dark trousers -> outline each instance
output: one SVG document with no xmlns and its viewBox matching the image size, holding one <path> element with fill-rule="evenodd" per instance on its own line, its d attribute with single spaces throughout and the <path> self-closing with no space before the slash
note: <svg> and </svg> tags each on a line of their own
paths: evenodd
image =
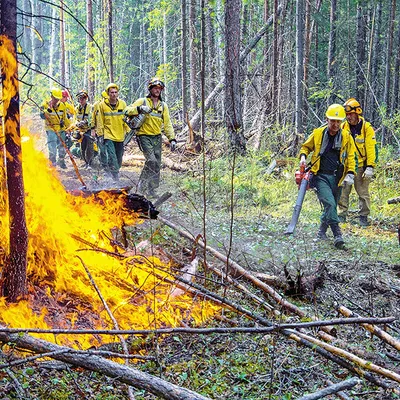
<svg viewBox="0 0 400 400">
<path fill-rule="evenodd" d="M 106 150 L 108 161 L 108 170 L 113 174 L 118 174 L 119 171 L 122 165 L 122 160 L 124 151 L 124 147 L 123 142 L 116 142 L 108 139 L 104 140 L 104 145 Z"/>
<path fill-rule="evenodd" d="M 338 187 L 336 177 L 333 175 L 322 174 L 318 174 L 313 177 L 313 183 L 317 191 L 317 195 L 319 200 L 323 206 L 323 212 L 321 216 L 321 223 L 329 224 L 338 224 L 339 222 L 337 211 L 337 206 L 341 193 L 341 187 Z"/>
<path fill-rule="evenodd" d="M 83 159 L 87 165 L 91 165 L 92 160 L 94 155 L 93 140 L 91 140 L 90 131 L 87 131 L 83 137 L 81 144 L 81 155 Z"/>
<path fill-rule="evenodd" d="M 159 187 L 160 177 L 161 161 L 162 143 L 161 139 L 161 135 L 138 135 L 137 138 L 138 144 L 145 157 L 145 163 L 140 176 L 139 181 L 142 189 L 146 189 L 153 190 Z"/>
</svg>

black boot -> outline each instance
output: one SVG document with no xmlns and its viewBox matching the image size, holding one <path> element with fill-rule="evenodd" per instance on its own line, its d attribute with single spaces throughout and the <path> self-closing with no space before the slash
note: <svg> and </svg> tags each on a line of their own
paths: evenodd
<svg viewBox="0 0 400 400">
<path fill-rule="evenodd" d="M 339 249 L 343 249 L 345 248 L 341 230 L 338 223 L 335 224 L 330 224 L 331 229 L 334 236 L 334 246 Z"/>
<path fill-rule="evenodd" d="M 317 233 L 317 238 L 321 240 L 326 240 L 328 239 L 326 233 L 328 228 L 328 224 L 324 222 L 321 222 L 319 229 Z"/>
</svg>

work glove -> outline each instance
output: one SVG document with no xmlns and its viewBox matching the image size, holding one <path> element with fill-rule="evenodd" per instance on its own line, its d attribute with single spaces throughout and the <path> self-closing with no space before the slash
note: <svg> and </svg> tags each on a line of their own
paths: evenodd
<svg viewBox="0 0 400 400">
<path fill-rule="evenodd" d="M 176 147 L 177 143 L 175 139 L 172 139 L 170 142 L 170 149 L 173 153 L 176 149 Z"/>
<path fill-rule="evenodd" d="M 142 114 L 147 114 L 151 113 L 152 109 L 149 106 L 145 105 L 140 105 L 142 106 L 138 106 L 138 112 Z"/>
<path fill-rule="evenodd" d="M 365 179 L 371 179 L 373 176 L 374 175 L 374 171 L 373 167 L 366 167 L 366 168 L 362 176 Z"/>
<path fill-rule="evenodd" d="M 304 154 L 302 154 L 300 158 L 300 167 L 303 166 L 305 167 L 306 165 L 306 158 Z"/>
<path fill-rule="evenodd" d="M 349 173 L 345 176 L 345 177 L 343 181 L 343 186 L 350 186 L 354 184 L 354 175 Z"/>
</svg>

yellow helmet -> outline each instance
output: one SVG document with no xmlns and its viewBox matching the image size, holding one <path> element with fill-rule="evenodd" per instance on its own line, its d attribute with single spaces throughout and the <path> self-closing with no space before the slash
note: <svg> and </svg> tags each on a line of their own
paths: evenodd
<svg viewBox="0 0 400 400">
<path fill-rule="evenodd" d="M 157 77 L 153 77 L 148 83 L 148 89 L 151 90 L 151 88 L 155 86 L 159 86 L 161 89 L 162 91 L 165 87 L 165 85 L 163 81 L 162 81 Z"/>
<path fill-rule="evenodd" d="M 344 108 L 346 113 L 350 113 L 354 112 L 358 114 L 362 114 L 362 109 L 359 102 L 354 98 L 349 98 L 344 104 Z"/>
<path fill-rule="evenodd" d="M 115 89 L 119 90 L 119 86 L 118 85 L 114 83 L 110 83 L 106 88 L 106 92 L 108 93 L 109 89 L 113 88 L 117 88 Z"/>
<path fill-rule="evenodd" d="M 60 89 L 54 88 L 50 90 L 50 94 L 55 98 L 59 100 L 62 98 L 62 90 Z"/>
<path fill-rule="evenodd" d="M 328 119 L 335 120 L 343 120 L 346 116 L 345 110 L 343 106 L 339 104 L 333 104 L 329 106 L 325 114 Z"/>
</svg>

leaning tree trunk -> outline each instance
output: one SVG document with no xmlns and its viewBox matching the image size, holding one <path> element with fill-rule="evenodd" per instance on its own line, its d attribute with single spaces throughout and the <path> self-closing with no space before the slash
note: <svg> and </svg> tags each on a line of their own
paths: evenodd
<svg viewBox="0 0 400 400">
<path fill-rule="evenodd" d="M 240 30 L 241 0 L 228 0 L 225 5 L 225 58 L 226 62 L 225 71 L 225 116 L 227 131 L 230 142 L 231 150 L 244 154 L 246 150 L 246 146 L 242 126 L 242 113 L 241 96 L 240 73 Z"/>
<path fill-rule="evenodd" d="M 4 126 L 6 159 L 6 169 L 9 211 L 9 253 L 2 272 L 1 287 L 1 295 L 6 297 L 10 301 L 15 301 L 20 297 L 26 294 L 26 276 L 28 236 L 25 217 L 25 201 L 22 168 L 22 154 L 21 149 L 20 126 L 18 72 L 16 49 L 17 19 L 17 7 L 16 0 L 1 0 L 1 20 L 0 53 L 1 77 L 3 89 Z"/>
</svg>

